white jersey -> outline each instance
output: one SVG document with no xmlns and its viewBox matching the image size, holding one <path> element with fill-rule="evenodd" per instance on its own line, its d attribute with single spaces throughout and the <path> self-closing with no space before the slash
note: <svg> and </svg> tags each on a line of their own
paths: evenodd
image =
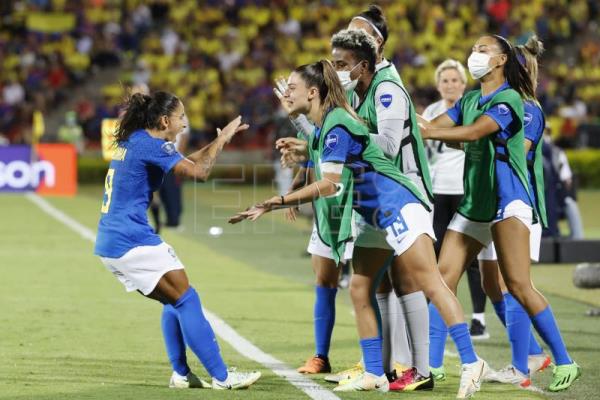
<svg viewBox="0 0 600 400">
<path fill-rule="evenodd" d="M 463 184 L 463 179 L 465 155 L 462 150 L 455 149 L 448 147 L 445 143 L 435 140 L 425 140 L 426 144 L 432 182 L 432 189 L 434 194 L 461 195 L 464 193 Z M 428 120 L 432 120 L 447 111 L 444 101 L 441 100 L 428 106 L 423 113 L 422 117 Z"/>
</svg>

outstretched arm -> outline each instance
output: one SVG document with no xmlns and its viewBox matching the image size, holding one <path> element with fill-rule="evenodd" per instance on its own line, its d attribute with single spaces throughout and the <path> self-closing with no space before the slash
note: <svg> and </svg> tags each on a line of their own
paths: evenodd
<svg viewBox="0 0 600 400">
<path fill-rule="evenodd" d="M 337 193 L 339 183 L 342 175 L 338 173 L 329 173 L 325 172 L 322 179 L 284 196 L 275 196 L 261 203 L 257 204 L 246 211 L 241 212 L 230 218 L 229 222 L 233 224 L 240 222 L 245 219 L 249 219 L 253 222 L 264 214 L 273 210 L 290 207 L 295 207 L 301 204 L 310 202 L 320 197 L 325 197 L 333 195 Z"/>
<path fill-rule="evenodd" d="M 228 123 L 222 130 L 217 128 L 218 135 L 216 139 L 203 148 L 189 155 L 176 164 L 173 170 L 176 175 L 197 179 L 203 182 L 207 180 L 216 161 L 217 156 L 220 154 L 225 144 L 229 143 L 233 136 L 237 133 L 248 129 L 249 125 L 245 124 L 241 125 L 241 116 L 239 116 Z"/>
</svg>

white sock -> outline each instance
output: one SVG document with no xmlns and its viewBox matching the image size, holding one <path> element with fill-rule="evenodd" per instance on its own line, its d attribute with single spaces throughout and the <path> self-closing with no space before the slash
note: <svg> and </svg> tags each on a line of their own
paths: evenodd
<svg viewBox="0 0 600 400">
<path fill-rule="evenodd" d="M 394 368 L 392 363 L 397 362 L 407 367 L 413 367 L 413 362 L 412 353 L 410 347 L 407 329 L 407 324 L 405 310 L 400 300 L 393 291 L 389 293 L 390 303 L 390 334 L 392 338 L 391 345 L 391 350 L 392 356 L 390 362 L 390 368 Z"/>
<path fill-rule="evenodd" d="M 485 326 L 485 313 L 473 313 L 472 316 L 472 318 L 477 320 L 482 323 L 481 324 Z"/>
<path fill-rule="evenodd" d="M 391 362 L 390 335 L 390 315 L 389 298 L 388 293 L 376 293 L 376 298 L 381 318 L 382 340 L 382 358 L 384 370 L 386 373 L 391 371 L 388 367 Z"/>
<path fill-rule="evenodd" d="M 426 298 L 422 291 L 418 291 L 410 294 L 401 296 L 399 301 L 402 303 L 406 317 L 407 324 L 412 354 L 412 365 L 416 368 L 418 373 L 422 376 L 429 377 L 429 317 L 428 306 Z"/>
</svg>

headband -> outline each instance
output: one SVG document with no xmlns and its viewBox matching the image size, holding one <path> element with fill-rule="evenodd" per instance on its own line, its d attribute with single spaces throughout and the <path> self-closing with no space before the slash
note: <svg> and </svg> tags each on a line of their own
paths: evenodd
<svg viewBox="0 0 600 400">
<path fill-rule="evenodd" d="M 518 61 L 522 66 L 526 67 L 526 60 L 524 56 L 522 55 L 521 51 L 517 51 L 516 53 L 516 57 Z"/>
<path fill-rule="evenodd" d="M 361 16 L 355 16 L 357 17 L 353 17 L 352 20 L 357 19 L 367 22 L 381 39 L 384 40 L 386 39 L 384 37 L 378 28 L 373 24 L 373 22 L 368 19 Z"/>
</svg>

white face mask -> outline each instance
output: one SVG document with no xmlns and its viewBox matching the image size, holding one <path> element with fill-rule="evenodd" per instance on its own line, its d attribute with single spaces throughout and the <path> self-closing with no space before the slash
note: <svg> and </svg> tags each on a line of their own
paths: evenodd
<svg viewBox="0 0 600 400">
<path fill-rule="evenodd" d="M 468 59 L 468 68 L 471 75 L 474 79 L 480 79 L 491 71 L 492 67 L 489 66 L 489 62 L 491 58 L 488 54 L 483 53 L 479 52 L 472 52 Z"/>
<path fill-rule="evenodd" d="M 354 90 L 357 85 L 358 81 L 358 77 L 352 81 L 350 76 L 351 72 L 360 64 L 356 64 L 351 70 L 345 71 L 337 71 L 337 74 L 340 80 L 343 87 L 346 91 L 350 91 Z"/>
</svg>

